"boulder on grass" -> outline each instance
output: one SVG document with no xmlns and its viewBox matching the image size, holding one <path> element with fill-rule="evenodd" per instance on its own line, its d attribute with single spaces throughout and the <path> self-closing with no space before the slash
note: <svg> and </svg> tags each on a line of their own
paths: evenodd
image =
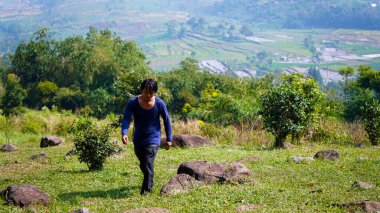
<svg viewBox="0 0 380 213">
<path fill-rule="evenodd" d="M 44 153 L 39 153 L 41 154 L 31 156 L 32 161 L 33 160 L 40 159 L 44 159 L 48 158 L 48 155 Z"/>
<path fill-rule="evenodd" d="M 43 148 L 51 146 L 55 146 L 60 145 L 63 141 L 64 143 L 64 139 L 58 137 L 52 136 L 45 136 L 47 137 L 43 137 L 40 142 L 40 147 Z"/>
<path fill-rule="evenodd" d="M 177 174 L 187 174 L 193 177 L 198 180 L 208 184 L 217 182 L 222 183 L 237 183 L 245 181 L 252 176 L 252 171 L 249 170 L 244 164 L 235 162 L 218 163 L 214 163 L 205 161 L 194 161 L 192 162 L 188 162 L 182 163 L 178 169 Z"/>
<path fill-rule="evenodd" d="M 178 134 L 180 135 L 175 135 L 174 134 L 172 143 L 173 147 L 191 147 L 189 148 L 195 147 L 206 146 L 210 146 L 214 145 L 211 141 L 205 138 L 198 135 L 189 134 L 191 135 L 183 134 Z M 166 144 L 166 138 L 162 138 L 161 141 L 161 147 L 164 147 Z"/>
<path fill-rule="evenodd" d="M 353 183 L 353 185 L 351 186 L 356 187 L 363 189 L 370 189 L 376 187 L 372 184 L 357 180 Z"/>
<path fill-rule="evenodd" d="M 312 161 L 315 159 L 312 157 L 292 157 L 289 161 L 299 164 L 297 163 L 307 163 Z"/>
<path fill-rule="evenodd" d="M 159 208 L 155 207 L 156 208 L 144 208 L 131 210 L 125 211 L 120 212 L 122 213 L 169 213 L 171 212 L 167 209 L 163 208 Z"/>
<path fill-rule="evenodd" d="M 364 212 L 369 213 L 379 212 L 380 210 L 380 202 L 369 201 L 365 201 L 363 202 L 351 202 L 343 204 L 338 204 L 337 206 L 345 208 L 356 207 L 357 207 L 361 208 Z"/>
<path fill-rule="evenodd" d="M 340 157 L 338 152 L 334 150 L 322 150 L 324 151 L 320 151 L 315 154 L 314 158 L 328 160 L 335 161 L 339 160 Z"/>
<path fill-rule="evenodd" d="M 27 185 L 22 185 L 18 186 L 9 186 L 6 190 L 5 195 L 5 199 L 7 203 L 12 204 L 19 207 L 28 207 L 29 205 L 40 204 L 47 205 L 50 201 L 50 200 L 49 196 L 40 190 L 33 186 Z"/>
<path fill-rule="evenodd" d="M 17 149 L 14 145 L 8 144 L 3 145 L 0 149 L 1 151 L 8 152 L 15 151 Z"/>
<path fill-rule="evenodd" d="M 199 181 L 192 177 L 186 174 L 178 174 L 170 180 L 167 184 L 162 187 L 160 194 L 163 195 L 172 194 L 176 194 L 181 192 L 185 192 L 194 188 L 199 187 L 205 185 L 203 182 Z"/>
</svg>

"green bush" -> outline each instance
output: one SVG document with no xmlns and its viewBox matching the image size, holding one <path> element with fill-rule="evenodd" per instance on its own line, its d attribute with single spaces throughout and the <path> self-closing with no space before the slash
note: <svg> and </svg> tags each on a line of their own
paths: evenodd
<svg viewBox="0 0 380 213">
<path fill-rule="evenodd" d="M 263 117 L 264 124 L 267 131 L 271 132 L 275 137 L 275 147 L 282 147 L 288 135 L 292 135 L 292 141 L 300 138 L 313 123 L 319 109 L 319 103 L 322 97 L 322 94 L 315 80 L 310 78 L 302 78 L 302 75 L 296 74 L 285 76 L 281 85 L 274 87 L 267 93 L 261 97 L 262 104 L 262 108 L 260 113 Z"/>
<path fill-rule="evenodd" d="M 78 117 L 76 124 L 73 128 L 75 149 L 77 154 L 79 155 L 79 161 L 86 163 L 90 171 L 97 170 L 101 170 L 105 162 L 106 158 L 115 153 L 119 151 L 119 147 L 114 144 L 110 143 L 110 138 L 113 128 L 111 125 L 97 125 L 93 119 L 86 117 Z"/>
</svg>

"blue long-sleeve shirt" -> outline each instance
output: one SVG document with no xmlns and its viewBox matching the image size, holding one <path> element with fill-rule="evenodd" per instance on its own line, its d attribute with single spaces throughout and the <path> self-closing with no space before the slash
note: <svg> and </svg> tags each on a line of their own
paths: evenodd
<svg viewBox="0 0 380 213">
<path fill-rule="evenodd" d="M 168 141 L 172 141 L 172 132 L 170 120 L 168 112 L 165 103 L 159 98 L 155 96 L 155 103 L 152 109 L 146 110 L 141 107 L 138 102 L 138 98 L 139 97 L 135 96 L 128 101 L 127 106 L 124 112 L 124 116 L 122 122 L 122 136 L 128 134 L 128 130 L 133 116 L 134 124 L 134 129 L 132 141 L 136 147 L 140 147 L 152 144 L 160 145 L 161 129 L 160 120 L 160 116 L 163 118 L 166 135 Z"/>
</svg>

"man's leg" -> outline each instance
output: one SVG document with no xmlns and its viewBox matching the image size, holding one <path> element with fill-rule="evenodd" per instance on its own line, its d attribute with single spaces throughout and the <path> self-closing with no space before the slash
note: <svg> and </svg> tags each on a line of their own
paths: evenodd
<svg viewBox="0 0 380 213">
<path fill-rule="evenodd" d="M 147 147 L 146 163 L 147 161 L 146 168 L 147 172 L 144 176 L 145 190 L 149 192 L 151 192 L 154 184 L 154 163 L 156 155 L 158 151 L 158 145 L 151 145 Z"/>
<path fill-rule="evenodd" d="M 152 145 L 148 146 L 139 148 L 135 148 L 135 153 L 138 158 L 140 162 L 140 168 L 143 173 L 144 177 L 140 193 L 142 195 L 146 192 L 151 192 L 153 186 L 154 170 L 154 162 L 158 149 L 158 145 Z"/>
</svg>

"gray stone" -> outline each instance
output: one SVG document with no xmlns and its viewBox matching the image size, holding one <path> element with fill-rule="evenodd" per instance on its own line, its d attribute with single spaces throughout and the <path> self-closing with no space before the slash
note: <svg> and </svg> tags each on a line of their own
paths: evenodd
<svg viewBox="0 0 380 213">
<path fill-rule="evenodd" d="M 238 212 L 241 212 L 252 211 L 258 208 L 259 208 L 259 206 L 250 204 L 251 205 L 245 205 L 237 207 L 234 209 Z"/>
<path fill-rule="evenodd" d="M 14 145 L 8 144 L 3 145 L 0 149 L 1 151 L 8 152 L 15 151 L 17 149 Z"/>
<path fill-rule="evenodd" d="M 327 160 L 335 161 L 339 159 L 340 157 L 338 152 L 334 150 L 322 150 L 324 151 L 320 151 L 315 154 L 314 158 L 322 159 Z"/>
<path fill-rule="evenodd" d="M 191 147 L 189 148 L 195 147 L 206 146 L 210 146 L 214 145 L 211 141 L 205 138 L 198 135 L 189 134 L 191 135 L 184 134 L 180 134 L 178 135 L 174 135 L 173 137 L 172 146 L 175 147 Z M 161 147 L 164 147 L 166 143 L 166 138 L 162 138 L 161 141 Z"/>
<path fill-rule="evenodd" d="M 169 210 L 164 208 L 159 208 L 156 207 L 152 208 L 143 208 L 131 210 L 123 211 L 120 213 L 170 213 L 170 211 Z"/>
<path fill-rule="evenodd" d="M 5 194 L 5 199 L 7 203 L 12 204 L 16 206 L 23 207 L 28 207 L 26 206 L 42 203 L 40 204 L 47 205 L 50 201 L 50 200 L 49 196 L 40 190 L 33 186 L 25 185 L 22 185 L 18 186 L 9 186 L 6 191 Z"/>
<path fill-rule="evenodd" d="M 380 210 L 380 202 L 369 201 L 366 201 L 362 202 L 351 202 L 343 204 L 337 204 L 337 206 L 345 208 L 353 207 L 354 206 L 362 208 L 363 211 L 367 213 L 372 213 L 379 212 Z"/>
<path fill-rule="evenodd" d="M 283 148 L 288 149 L 293 149 L 294 147 L 294 145 L 290 143 L 286 142 L 284 142 L 283 147 Z"/>
<path fill-rule="evenodd" d="M 368 183 L 357 180 L 353 183 L 353 185 L 351 186 L 360 188 L 365 189 L 370 189 L 376 187 L 372 184 Z"/>
<path fill-rule="evenodd" d="M 44 153 L 39 153 L 41 154 L 31 156 L 32 161 L 33 160 L 40 159 L 44 159 L 48 158 L 48 155 Z"/>
<path fill-rule="evenodd" d="M 365 200 L 362 204 L 362 207 L 365 212 L 380 212 L 380 202 L 366 201 Z"/>
<path fill-rule="evenodd" d="M 89 209 L 87 208 L 80 208 L 80 209 L 70 212 L 72 213 L 90 213 Z"/>
<path fill-rule="evenodd" d="M 45 148 L 47 147 L 60 145 L 63 141 L 64 143 L 64 139 L 58 137 L 52 136 L 48 136 L 41 138 L 40 145 L 41 148 Z"/>
<path fill-rule="evenodd" d="M 357 145 L 356 143 L 355 148 L 366 148 L 366 145 L 362 143 L 358 144 Z"/>
<path fill-rule="evenodd" d="M 160 194 L 163 195 L 172 194 L 176 194 L 181 192 L 185 192 L 194 188 L 199 187 L 205 185 L 203 182 L 199 181 L 192 177 L 186 174 L 178 174 L 170 180 L 167 184 L 162 187 Z"/>
<path fill-rule="evenodd" d="M 193 177 L 198 180 L 206 183 L 207 184 L 218 182 L 223 183 L 229 182 L 234 183 L 244 182 L 245 181 L 252 176 L 252 172 L 246 166 L 241 163 L 234 162 L 230 163 L 215 163 L 203 161 L 195 161 L 189 162 L 182 163 L 178 169 L 177 174 L 187 174 Z"/>
<path fill-rule="evenodd" d="M 298 164 L 299 163 L 307 163 L 312 161 L 315 159 L 312 157 L 292 157 L 290 160 L 293 162 Z"/>
</svg>

